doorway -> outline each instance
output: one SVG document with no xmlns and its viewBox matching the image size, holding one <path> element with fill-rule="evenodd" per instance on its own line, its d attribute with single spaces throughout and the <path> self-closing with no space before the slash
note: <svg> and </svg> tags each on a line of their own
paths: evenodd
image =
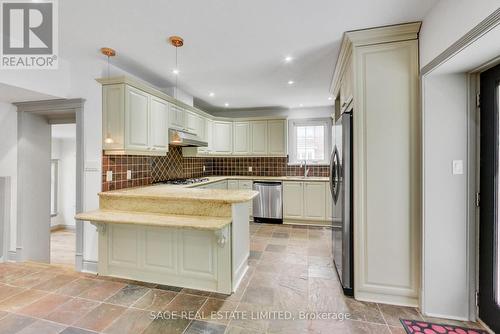
<svg viewBox="0 0 500 334">
<path fill-rule="evenodd" d="M 480 85 L 481 93 L 480 104 L 481 114 L 480 137 L 480 184 L 481 194 L 479 240 L 479 317 L 484 322 L 495 332 L 500 332 L 500 225 L 499 220 L 500 196 L 499 192 L 500 186 L 499 142 L 500 136 L 499 119 L 500 91 L 500 65 L 483 72 L 480 76 Z"/>
<path fill-rule="evenodd" d="M 83 270 L 83 221 L 73 221 L 74 213 L 82 212 L 83 202 L 83 184 L 85 175 L 83 164 L 84 144 L 83 131 L 83 108 L 84 100 L 80 99 L 54 100 L 14 103 L 18 113 L 18 157 L 17 170 L 18 182 L 17 201 L 18 205 L 16 258 L 20 261 L 33 261 L 51 263 L 51 246 L 59 245 L 59 249 L 55 248 L 56 254 L 55 261 L 59 264 L 67 264 L 79 271 Z M 64 173 L 66 157 L 60 156 L 52 156 L 52 132 L 59 133 L 59 126 L 70 126 L 71 142 L 64 150 L 72 151 L 69 165 L 73 172 Z M 63 230 L 64 234 L 50 233 L 53 227 L 56 232 Z M 73 174 L 65 181 L 62 177 Z M 58 259 L 57 254 L 65 256 Z M 67 199 L 67 205 L 62 204 Z"/>
<path fill-rule="evenodd" d="M 50 211 L 51 216 L 50 229 L 50 263 L 52 264 L 75 266 L 75 237 L 76 223 L 74 218 L 76 209 L 76 124 L 71 124 L 51 124 L 51 201 Z"/>
</svg>

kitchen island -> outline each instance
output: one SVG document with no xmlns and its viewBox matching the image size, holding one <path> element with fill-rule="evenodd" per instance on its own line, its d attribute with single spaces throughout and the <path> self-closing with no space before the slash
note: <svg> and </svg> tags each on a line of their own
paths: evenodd
<svg viewBox="0 0 500 334">
<path fill-rule="evenodd" d="M 78 214 L 75 219 L 89 221 L 97 227 L 99 238 L 98 273 L 102 275 L 229 294 L 235 291 L 248 268 L 247 262 L 249 254 L 249 230 L 248 205 L 258 192 L 247 190 L 194 189 L 163 185 L 150 186 L 105 192 L 99 194 L 100 203 L 99 210 Z"/>
</svg>

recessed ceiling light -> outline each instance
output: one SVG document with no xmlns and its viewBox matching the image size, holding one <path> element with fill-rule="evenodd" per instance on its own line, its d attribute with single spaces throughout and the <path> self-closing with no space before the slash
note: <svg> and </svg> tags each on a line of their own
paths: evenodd
<svg viewBox="0 0 500 334">
<path fill-rule="evenodd" d="M 284 59 L 284 60 L 286 63 L 290 63 L 293 59 L 294 58 L 290 56 L 286 56 Z"/>
<path fill-rule="evenodd" d="M 333 97 L 329 96 L 331 97 L 328 97 L 328 100 L 333 100 Z"/>
<path fill-rule="evenodd" d="M 226 102 L 224 105 L 225 107 L 229 107 L 229 103 Z"/>
<path fill-rule="evenodd" d="M 178 75 L 179 74 L 179 70 L 177 69 L 173 69 L 172 72 L 173 74 Z"/>
<path fill-rule="evenodd" d="M 295 82 L 293 80 L 289 80 L 288 83 L 288 85 L 293 85 Z"/>
<path fill-rule="evenodd" d="M 214 92 L 210 92 L 209 95 L 210 97 L 214 97 L 215 96 Z"/>
<path fill-rule="evenodd" d="M 303 107 L 303 104 L 299 104 L 299 107 Z"/>
</svg>

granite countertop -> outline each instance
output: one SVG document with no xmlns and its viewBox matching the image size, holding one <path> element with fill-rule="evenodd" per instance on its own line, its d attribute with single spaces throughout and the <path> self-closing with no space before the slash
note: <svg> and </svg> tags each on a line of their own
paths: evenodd
<svg viewBox="0 0 500 334">
<path fill-rule="evenodd" d="M 129 198 L 135 198 L 164 199 L 180 201 L 205 201 L 209 202 L 230 204 L 248 202 L 258 195 L 258 192 L 251 190 L 235 190 L 213 189 L 191 189 L 184 186 L 176 186 L 160 184 L 149 186 L 123 189 L 99 193 L 100 198 L 110 198 L 114 197 Z"/>
<path fill-rule="evenodd" d="M 286 181 L 309 182 L 328 182 L 330 177 L 309 177 L 305 178 L 300 176 L 211 176 L 209 177 L 202 177 L 208 179 L 208 181 L 198 183 L 194 184 L 184 185 L 168 185 L 171 186 L 183 188 L 194 188 L 208 184 L 220 181 L 229 180 L 251 180 L 256 181 L 260 180 L 267 181 Z"/>
<path fill-rule="evenodd" d="M 142 225 L 147 226 L 162 227 L 185 228 L 208 230 L 218 230 L 231 223 L 231 217 L 215 217 L 184 215 L 170 215 L 155 213 L 134 212 L 111 210 L 96 210 L 88 212 L 77 214 L 75 218 L 79 220 L 91 221 L 101 223 L 124 224 Z"/>
</svg>

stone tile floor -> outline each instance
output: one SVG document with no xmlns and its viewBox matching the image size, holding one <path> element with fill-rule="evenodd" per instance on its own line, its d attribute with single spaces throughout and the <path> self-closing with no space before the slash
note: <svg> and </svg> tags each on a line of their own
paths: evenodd
<svg viewBox="0 0 500 334">
<path fill-rule="evenodd" d="M 398 318 L 424 319 L 417 309 L 361 302 L 343 296 L 331 259 L 331 233 L 329 229 L 280 225 L 251 224 L 251 241 L 250 268 L 238 290 L 230 296 L 194 290 L 102 277 L 74 272 L 67 267 L 32 263 L 0 263 L 0 333 L 41 334 L 74 334 L 105 333 L 109 334 L 194 333 L 217 334 L 289 333 L 404 333 Z M 350 318 L 342 321 L 331 319 L 299 319 L 300 311 L 313 315 L 333 316 L 343 313 L 350 313 Z M 150 313 L 164 315 L 153 320 Z M 174 319 L 165 319 L 169 315 L 181 315 Z M 457 324 L 478 327 L 475 323 Z M 431 321 L 446 322 L 440 319 L 425 319 Z M 282 319 L 293 315 L 295 320 Z M 182 311 L 193 313 L 181 316 Z"/>
<path fill-rule="evenodd" d="M 52 264 L 58 264 L 69 265 L 74 267 L 75 263 L 75 230 L 65 229 L 57 229 L 59 230 L 52 231 L 51 234 L 50 246 L 51 250 L 50 258 Z"/>
</svg>

